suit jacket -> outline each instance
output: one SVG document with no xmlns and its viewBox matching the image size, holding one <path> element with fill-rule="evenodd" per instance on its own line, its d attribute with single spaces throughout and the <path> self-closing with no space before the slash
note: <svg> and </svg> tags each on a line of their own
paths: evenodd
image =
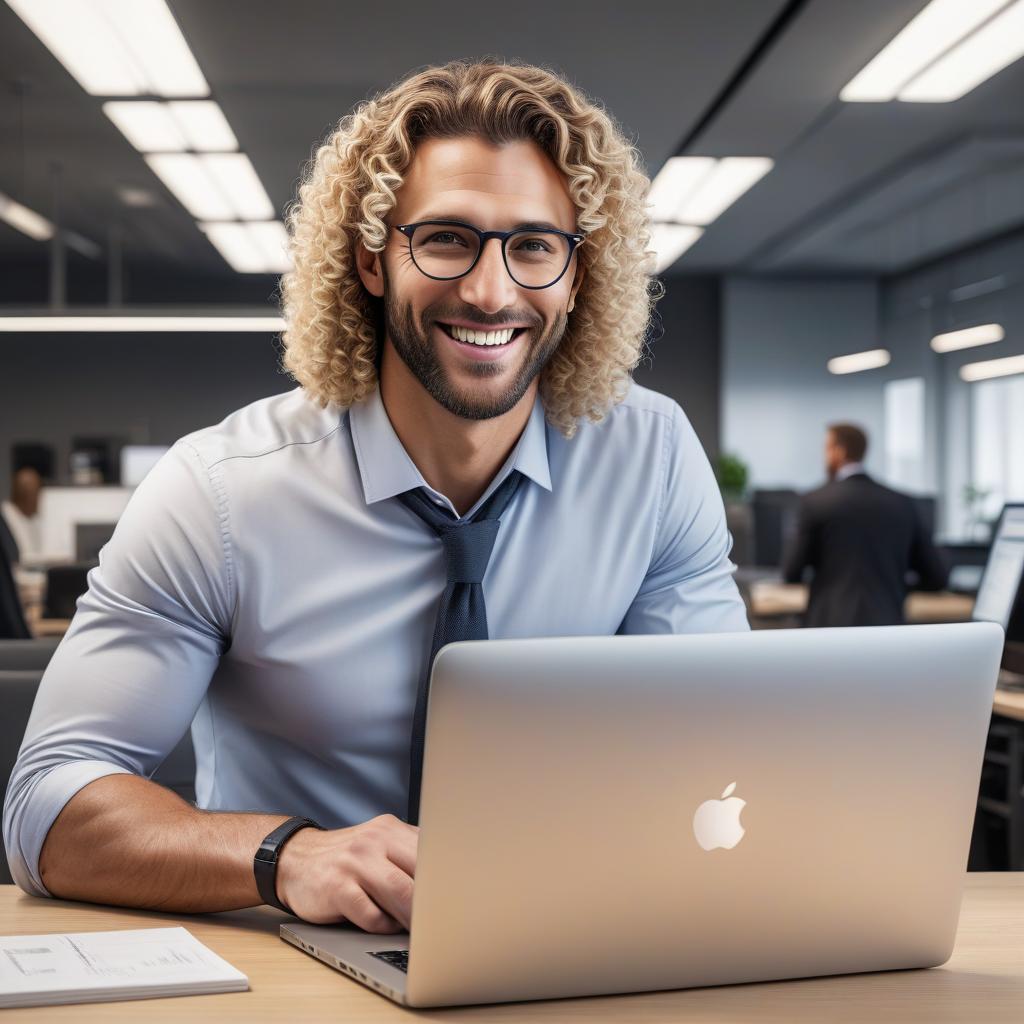
<svg viewBox="0 0 1024 1024">
<path fill-rule="evenodd" d="M 862 472 L 827 484 L 801 498 L 796 532 L 783 555 L 783 574 L 787 582 L 799 582 L 809 565 L 814 571 L 804 625 L 816 627 L 901 624 L 904 620 L 903 607 L 907 592 L 906 575 L 911 570 L 919 576 L 918 588 L 936 590 L 945 587 L 948 571 L 924 528 L 912 499 L 878 483 Z"/>
</svg>

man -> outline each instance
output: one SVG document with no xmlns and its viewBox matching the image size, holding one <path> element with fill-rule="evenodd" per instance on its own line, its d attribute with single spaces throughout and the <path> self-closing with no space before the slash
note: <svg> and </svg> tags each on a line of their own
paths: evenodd
<svg viewBox="0 0 1024 1024">
<path fill-rule="evenodd" d="M 16 549 L 6 552 L 11 562 L 28 563 L 39 560 L 43 554 L 42 529 L 42 518 L 40 514 L 40 503 L 42 488 L 42 477 L 34 466 L 21 466 L 12 475 L 10 500 L 0 503 L 0 512 L 8 527 Z"/>
<path fill-rule="evenodd" d="M 47 670 L 9 791 L 3 829 L 15 880 L 29 892 L 192 913 L 274 902 L 315 924 L 348 920 L 370 932 L 393 932 L 409 926 L 418 829 L 413 820 L 416 719 L 436 637 L 466 636 L 454 612 L 487 637 L 741 630 L 748 628 L 734 580 L 722 504 L 705 454 L 677 404 L 629 383 L 651 309 L 646 191 L 637 156 L 605 113 L 547 70 L 485 62 L 427 69 L 357 109 L 319 150 L 290 218 L 294 269 L 284 280 L 286 364 L 302 387 L 253 404 L 179 441 L 140 486 L 118 525 L 66 637 Z M 198 810 L 146 779 L 191 723 L 196 744 Z M 254 853 L 291 815 L 314 819 L 280 846 L 272 893 L 254 879 Z M 447 557 L 455 532 L 486 532 L 494 550 L 460 559 Z M 468 606 L 449 596 L 449 587 L 475 587 Z M 497 498 L 507 503 L 498 516 L 485 516 Z"/>
<path fill-rule="evenodd" d="M 857 425 L 833 424 L 826 431 L 825 462 L 830 483 L 802 497 L 796 531 L 783 559 L 783 575 L 787 582 L 800 582 L 808 565 L 814 571 L 804 625 L 816 627 L 902 624 L 908 570 L 917 574 L 919 589 L 942 589 L 946 582 L 946 569 L 918 515 L 912 499 L 877 483 L 864 470 L 863 461 L 867 448 L 867 436 Z"/>
</svg>

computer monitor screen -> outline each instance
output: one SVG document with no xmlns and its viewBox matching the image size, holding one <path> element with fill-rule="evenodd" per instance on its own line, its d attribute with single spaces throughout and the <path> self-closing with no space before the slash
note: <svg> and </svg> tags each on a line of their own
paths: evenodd
<svg viewBox="0 0 1024 1024">
<path fill-rule="evenodd" d="M 139 446 L 132 445 L 122 448 L 120 458 L 121 482 L 123 486 L 130 487 L 137 486 L 149 471 L 168 449 L 166 446 Z"/>
<path fill-rule="evenodd" d="M 1004 507 L 977 595 L 973 615 L 973 619 L 997 622 L 1006 630 L 1017 601 L 1024 569 L 1024 504 L 1012 504 Z"/>
</svg>

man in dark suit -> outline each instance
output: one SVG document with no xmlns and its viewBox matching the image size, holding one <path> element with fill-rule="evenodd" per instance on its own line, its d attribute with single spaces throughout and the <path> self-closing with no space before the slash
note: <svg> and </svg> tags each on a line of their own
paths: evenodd
<svg viewBox="0 0 1024 1024">
<path fill-rule="evenodd" d="M 862 429 L 848 423 L 828 426 L 824 455 L 830 482 L 801 499 L 796 533 L 787 546 L 783 561 L 783 575 L 787 582 L 800 582 L 807 566 L 814 568 L 805 625 L 815 627 L 902 624 L 908 570 L 918 575 L 917 589 L 938 590 L 945 586 L 948 573 L 910 497 L 883 486 L 867 475 L 862 464 L 868 441 Z"/>
</svg>

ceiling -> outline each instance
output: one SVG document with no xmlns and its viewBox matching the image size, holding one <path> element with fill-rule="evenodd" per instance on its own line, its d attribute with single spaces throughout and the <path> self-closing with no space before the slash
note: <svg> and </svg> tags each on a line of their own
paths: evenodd
<svg viewBox="0 0 1024 1024">
<path fill-rule="evenodd" d="M 299 173 L 320 140 L 360 101 L 424 65 L 487 54 L 549 66 L 601 101 L 640 149 L 652 176 L 671 154 L 768 155 L 777 162 L 771 173 L 720 217 L 668 273 L 895 273 L 1024 223 L 1024 60 L 1014 64 L 954 104 L 842 104 L 837 92 L 924 4 L 925 0 L 647 0 L 588 0 L 587 5 L 536 0 L 486 5 L 486 21 L 477 2 L 392 0 L 386 7 L 321 1 L 168 0 L 213 92 L 280 214 L 293 197 Z M 87 95 L 14 13 L 0 2 L 0 190 L 50 216 L 57 181 L 62 224 L 105 247 L 113 230 L 121 235 L 125 262 L 142 261 L 155 268 L 237 280 L 193 222 L 101 111 L 101 99 Z M 21 264 L 45 260 L 47 248 L 0 223 L 0 262 Z M 153 206 L 129 209 L 118 196 L 122 185 L 151 193 Z"/>
</svg>

